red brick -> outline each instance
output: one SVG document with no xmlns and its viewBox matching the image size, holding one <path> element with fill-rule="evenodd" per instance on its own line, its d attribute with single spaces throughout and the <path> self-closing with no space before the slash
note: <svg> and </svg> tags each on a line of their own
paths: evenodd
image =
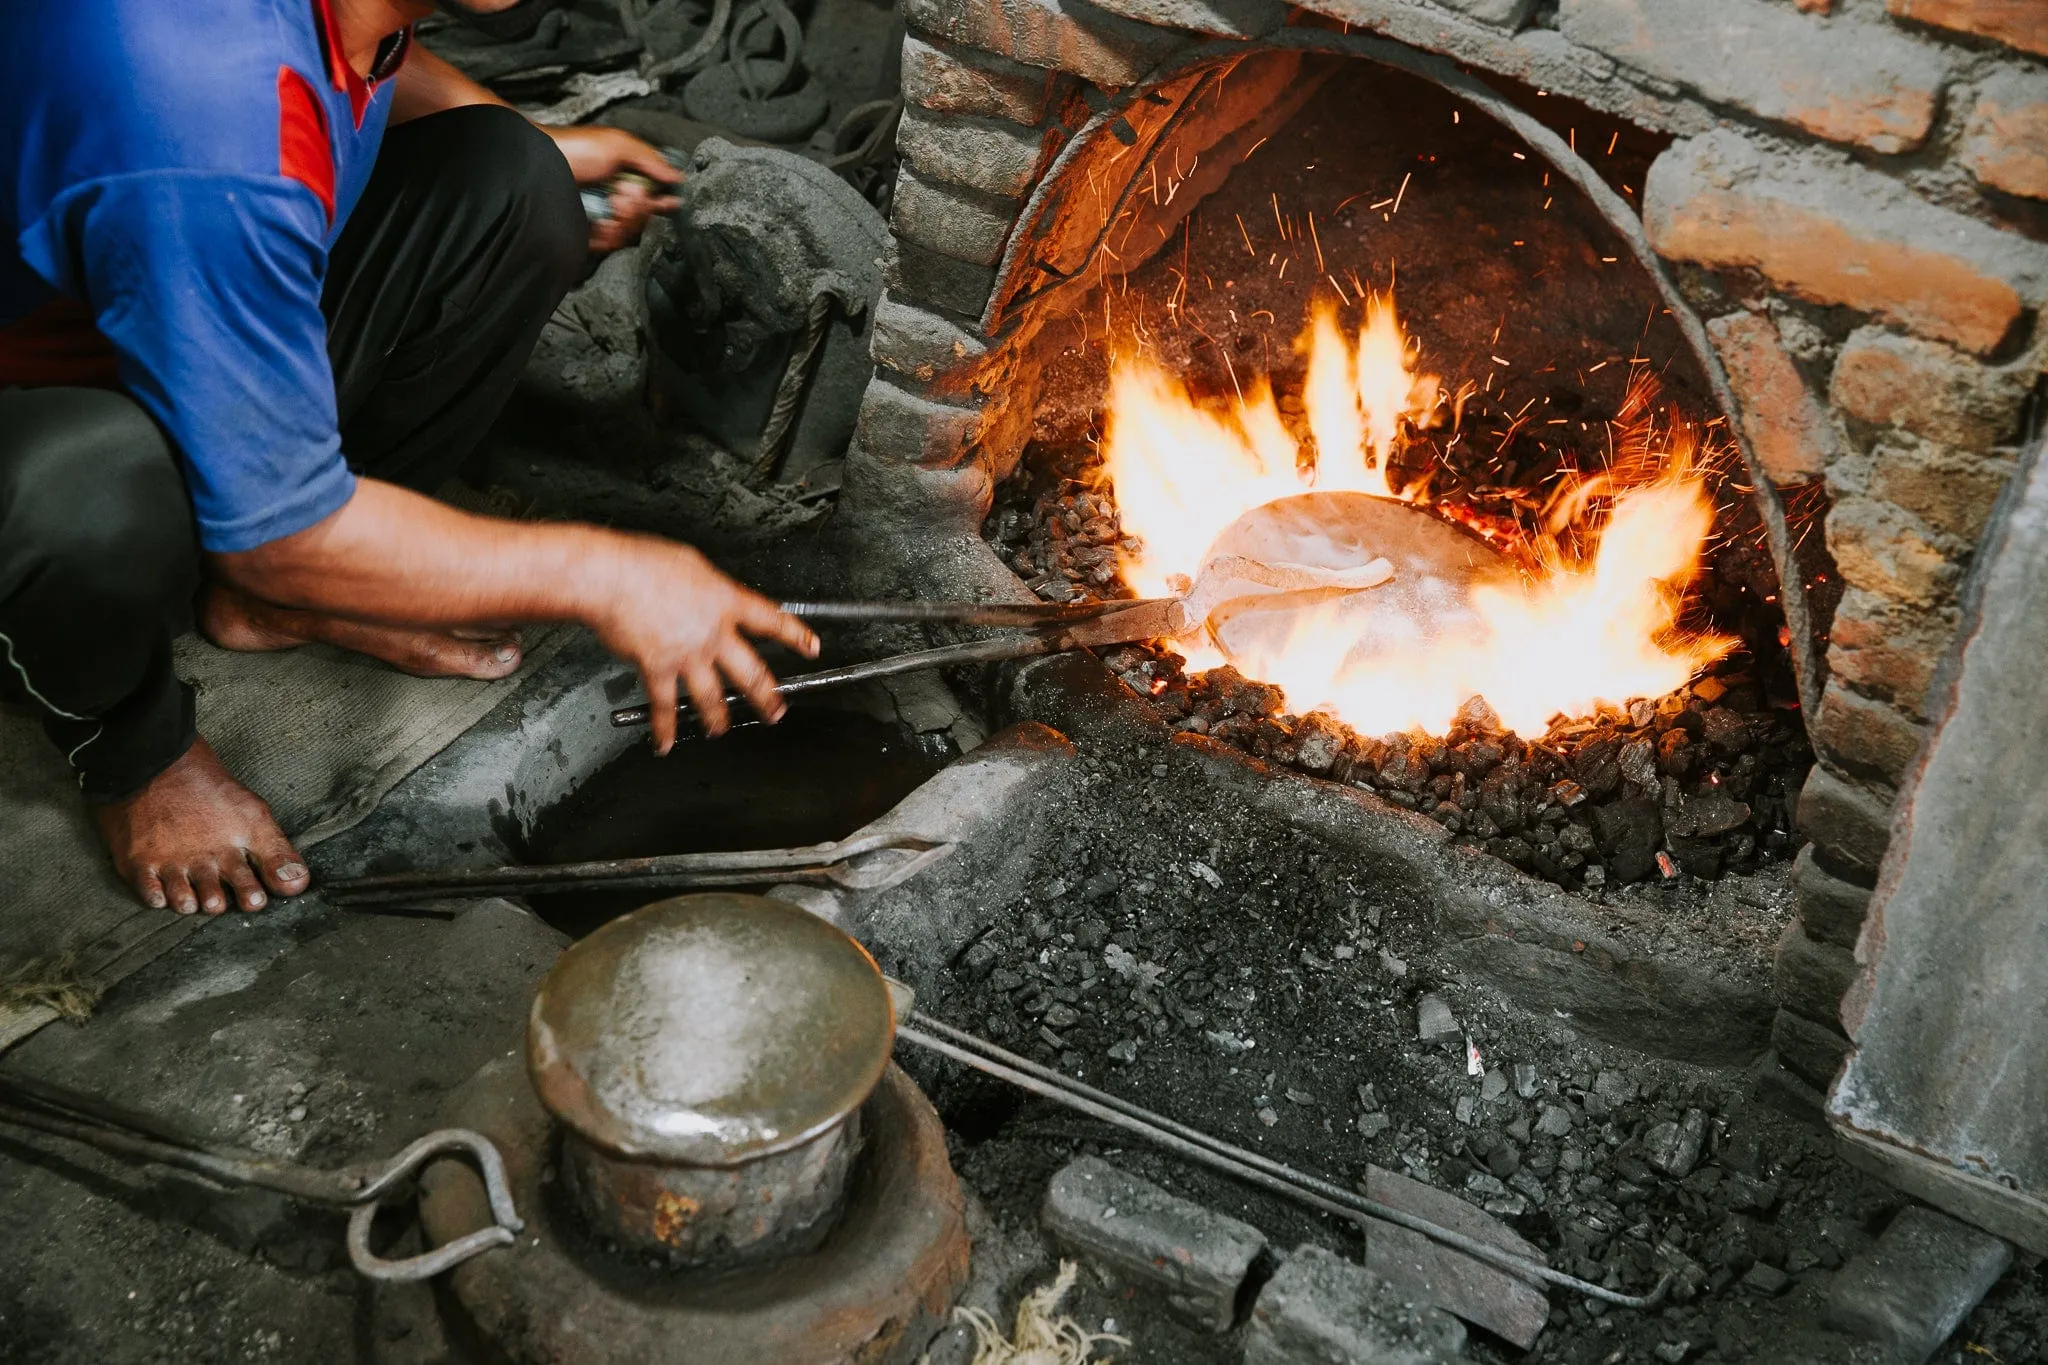
<svg viewBox="0 0 2048 1365">
<path fill-rule="evenodd" d="M 1910 607 L 1861 588 L 1850 587 L 1844 594 L 1833 620 L 1827 660 L 1830 674 L 1869 695 L 1887 699 L 1905 713 L 1916 718 L 1924 716 L 1924 703 L 1935 669 L 1949 647 L 1957 624 L 1954 609 Z"/>
<path fill-rule="evenodd" d="M 1846 583 L 1910 605 L 1925 607 L 1940 605 L 1952 597 L 1959 570 L 1914 517 L 1888 501 L 1852 494 L 1837 498 L 1827 517 L 1826 542 Z"/>
<path fill-rule="evenodd" d="M 1558 24 L 1565 37 L 1657 78 L 1694 90 L 1713 103 L 1733 106 L 1829 139 L 1892 154 L 1912 150 L 1924 141 L 1932 125 L 1947 75 L 1947 62 L 1939 51 L 1888 26 L 1845 19 L 1819 23 L 1771 0 L 1562 0 Z"/>
<path fill-rule="evenodd" d="M 960 468 L 973 462 L 984 419 L 978 409 L 937 402 L 915 395 L 879 376 L 870 381 L 859 411 L 856 439 L 874 456 L 941 470 Z"/>
<path fill-rule="evenodd" d="M 902 83 L 905 100 L 927 110 L 980 117 L 1001 118 L 1025 125 L 1038 124 L 1049 106 L 1054 78 L 1051 72 L 976 51 L 948 52 L 911 34 L 905 37 L 902 54 Z"/>
<path fill-rule="evenodd" d="M 1782 485 L 1806 482 L 1822 476 L 1837 450 L 1834 431 L 1827 413 L 1806 385 L 1769 318 L 1745 311 L 1712 319 L 1706 324 L 1742 409 L 1742 427 L 1761 468 L 1773 482 Z"/>
<path fill-rule="evenodd" d="M 1847 772 L 1898 785 L 1918 751 L 1925 727 L 1882 701 L 1865 697 L 1847 688 L 1840 679 L 1830 679 L 1811 727 L 1811 736 L 1818 750 Z"/>
<path fill-rule="evenodd" d="M 1976 542 L 2016 464 L 2010 457 L 1962 452 L 1908 435 L 1880 443 L 1874 450 L 1868 491 L 1909 511 L 1935 531 L 1970 545 Z"/>
<path fill-rule="evenodd" d="M 1874 425 L 1898 427 L 1963 449 L 1983 450 L 2010 441 L 2017 436 L 2020 414 L 2037 375 L 2025 365 L 1987 367 L 1945 345 L 1869 326 L 1852 333 L 1839 352 L 1830 385 L 1830 399 L 1844 413 Z"/>
<path fill-rule="evenodd" d="M 2032 52 L 2048 56 L 2048 17 L 2044 17 L 2042 0 L 1889 0 L 1889 10 L 1894 16 L 1968 34 L 1989 38 Z"/>
<path fill-rule="evenodd" d="M 1163 60 L 1192 41 L 1187 35 L 1112 16 L 1080 0 L 905 0 L 899 11 L 910 26 L 951 42 L 1001 55 L 1024 65 L 1066 72 L 1106 85 L 1134 85 Z"/>
<path fill-rule="evenodd" d="M 1993 74 L 1980 85 L 1976 104 L 1970 113 L 1958 154 L 1960 160 L 1982 183 L 2011 194 L 2048 199 L 2048 73 L 2011 67 Z M 2043 6 L 2041 23 L 2048 28 L 2048 6 Z"/>
<path fill-rule="evenodd" d="M 1888 846 L 1894 792 L 1874 785 L 1851 781 L 1821 764 L 1814 765 L 1800 794 L 1797 816 L 1798 830 L 1828 855 L 1830 861 L 1865 875 L 1874 875 Z"/>
<path fill-rule="evenodd" d="M 1671 145 L 1653 164 L 1645 186 L 1644 223 L 1651 242 L 1666 257 L 1718 267 L 1752 267 L 1786 291 L 1815 302 L 1847 306 L 1891 320 L 1910 330 L 1986 353 L 1996 348 L 2048 283 L 2048 248 L 1919 199 L 1899 183 L 1874 171 L 1818 154 L 1787 155 L 1764 151 L 1734 132 L 1719 130 Z"/>
</svg>

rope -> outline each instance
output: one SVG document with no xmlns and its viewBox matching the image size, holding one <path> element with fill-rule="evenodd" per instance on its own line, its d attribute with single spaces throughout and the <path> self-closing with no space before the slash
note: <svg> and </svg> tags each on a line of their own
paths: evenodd
<svg viewBox="0 0 2048 1365">
<path fill-rule="evenodd" d="M 749 482 L 759 485 L 769 480 L 781 464 L 794 429 L 801 400 L 815 370 L 834 302 L 832 292 L 820 290 L 810 300 L 804 334 L 791 355 L 778 385 L 768 419 L 764 425 Z"/>
</svg>

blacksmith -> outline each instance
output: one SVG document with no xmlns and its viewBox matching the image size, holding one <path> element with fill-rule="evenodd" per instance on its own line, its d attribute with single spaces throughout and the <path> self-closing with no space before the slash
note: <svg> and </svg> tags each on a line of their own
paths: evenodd
<svg viewBox="0 0 2048 1365">
<path fill-rule="evenodd" d="M 194 727 L 192 694 L 171 671 L 171 639 L 193 625 L 228 650 L 276 650 L 320 640 L 428 677 L 498 678 L 519 666 L 519 623 L 580 621 L 640 671 L 655 709 L 658 746 L 672 743 L 679 681 L 716 733 L 725 727 L 728 682 L 771 719 L 782 709 L 750 635 L 815 652 L 812 633 L 681 545 L 587 526 L 522 524 L 465 514 L 428 497 L 466 456 L 506 399 L 545 321 L 596 251 L 620 246 L 669 201 L 629 188 L 614 195 L 615 219 L 592 231 L 577 192 L 630 171 L 662 184 L 676 178 L 654 149 L 617 129 L 540 129 L 411 40 L 428 0 L 8 0 L 0 9 L 0 692 L 32 705 L 72 766 L 118 870 L 146 903 L 187 913 L 254 909 L 309 886 L 307 867 L 261 801 L 226 771 Z M 502 10 L 513 0 L 470 0 L 476 11 Z"/>
</svg>

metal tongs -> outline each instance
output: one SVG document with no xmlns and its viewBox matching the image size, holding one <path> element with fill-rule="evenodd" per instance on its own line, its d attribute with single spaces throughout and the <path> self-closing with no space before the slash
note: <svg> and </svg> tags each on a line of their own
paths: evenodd
<svg viewBox="0 0 2048 1365">
<path fill-rule="evenodd" d="M 1004 635 L 911 652 L 790 677 L 779 681 L 776 691 L 784 697 L 935 668 L 1018 659 L 1083 647 L 1097 647 L 1184 635 L 1201 623 L 1185 598 L 1174 597 L 1081 604 L 850 601 L 782 603 L 780 609 L 811 622 L 922 623 L 1023 628 Z M 610 721 L 616 728 L 649 724 L 651 707 L 643 704 L 613 710 Z M 679 716 L 693 713 L 685 701 L 678 705 Z"/>
<path fill-rule="evenodd" d="M 389 1283 L 426 1280 L 489 1249 L 512 1245 L 525 1224 L 517 1214 L 501 1156 L 488 1138 L 468 1129 L 443 1129 L 425 1135 L 388 1160 L 356 1163 L 332 1171 L 239 1150 L 208 1145 L 170 1130 L 156 1119 L 126 1111 L 90 1095 L 22 1076 L 0 1076 L 0 1122 L 57 1136 L 131 1161 L 176 1167 L 224 1185 L 266 1189 L 306 1203 L 351 1209 L 346 1240 L 351 1263 L 364 1276 Z M 391 1261 L 373 1254 L 369 1245 L 370 1230 L 383 1199 L 410 1181 L 430 1160 L 445 1153 L 467 1154 L 482 1174 L 494 1223 L 421 1255 Z"/>
</svg>

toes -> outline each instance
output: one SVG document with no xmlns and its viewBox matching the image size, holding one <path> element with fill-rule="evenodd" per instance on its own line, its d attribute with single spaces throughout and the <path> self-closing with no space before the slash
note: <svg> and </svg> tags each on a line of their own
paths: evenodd
<svg viewBox="0 0 2048 1365">
<path fill-rule="evenodd" d="M 183 916 L 198 913 L 199 901 L 186 870 L 181 867 L 169 867 L 161 870 L 159 875 L 170 907 Z"/>
<path fill-rule="evenodd" d="M 310 883 L 310 874 L 300 855 L 280 831 L 273 827 L 268 838 L 258 842 L 249 849 L 248 860 L 259 872 L 262 883 L 273 893 L 280 896 L 293 896 L 303 893 Z"/>
<path fill-rule="evenodd" d="M 136 892 L 145 905 L 152 909 L 164 909 L 168 907 L 169 901 L 163 881 L 155 868 L 144 868 L 135 876 L 134 885 Z"/>
<path fill-rule="evenodd" d="M 218 915 L 228 908 L 228 893 L 223 889 L 218 866 L 211 861 L 191 869 L 191 880 L 198 899 L 200 910 L 209 915 Z"/>
<path fill-rule="evenodd" d="M 223 874 L 237 904 L 245 911 L 259 911 L 267 906 L 268 898 L 256 874 L 245 856 L 238 856 L 225 867 Z"/>
</svg>

